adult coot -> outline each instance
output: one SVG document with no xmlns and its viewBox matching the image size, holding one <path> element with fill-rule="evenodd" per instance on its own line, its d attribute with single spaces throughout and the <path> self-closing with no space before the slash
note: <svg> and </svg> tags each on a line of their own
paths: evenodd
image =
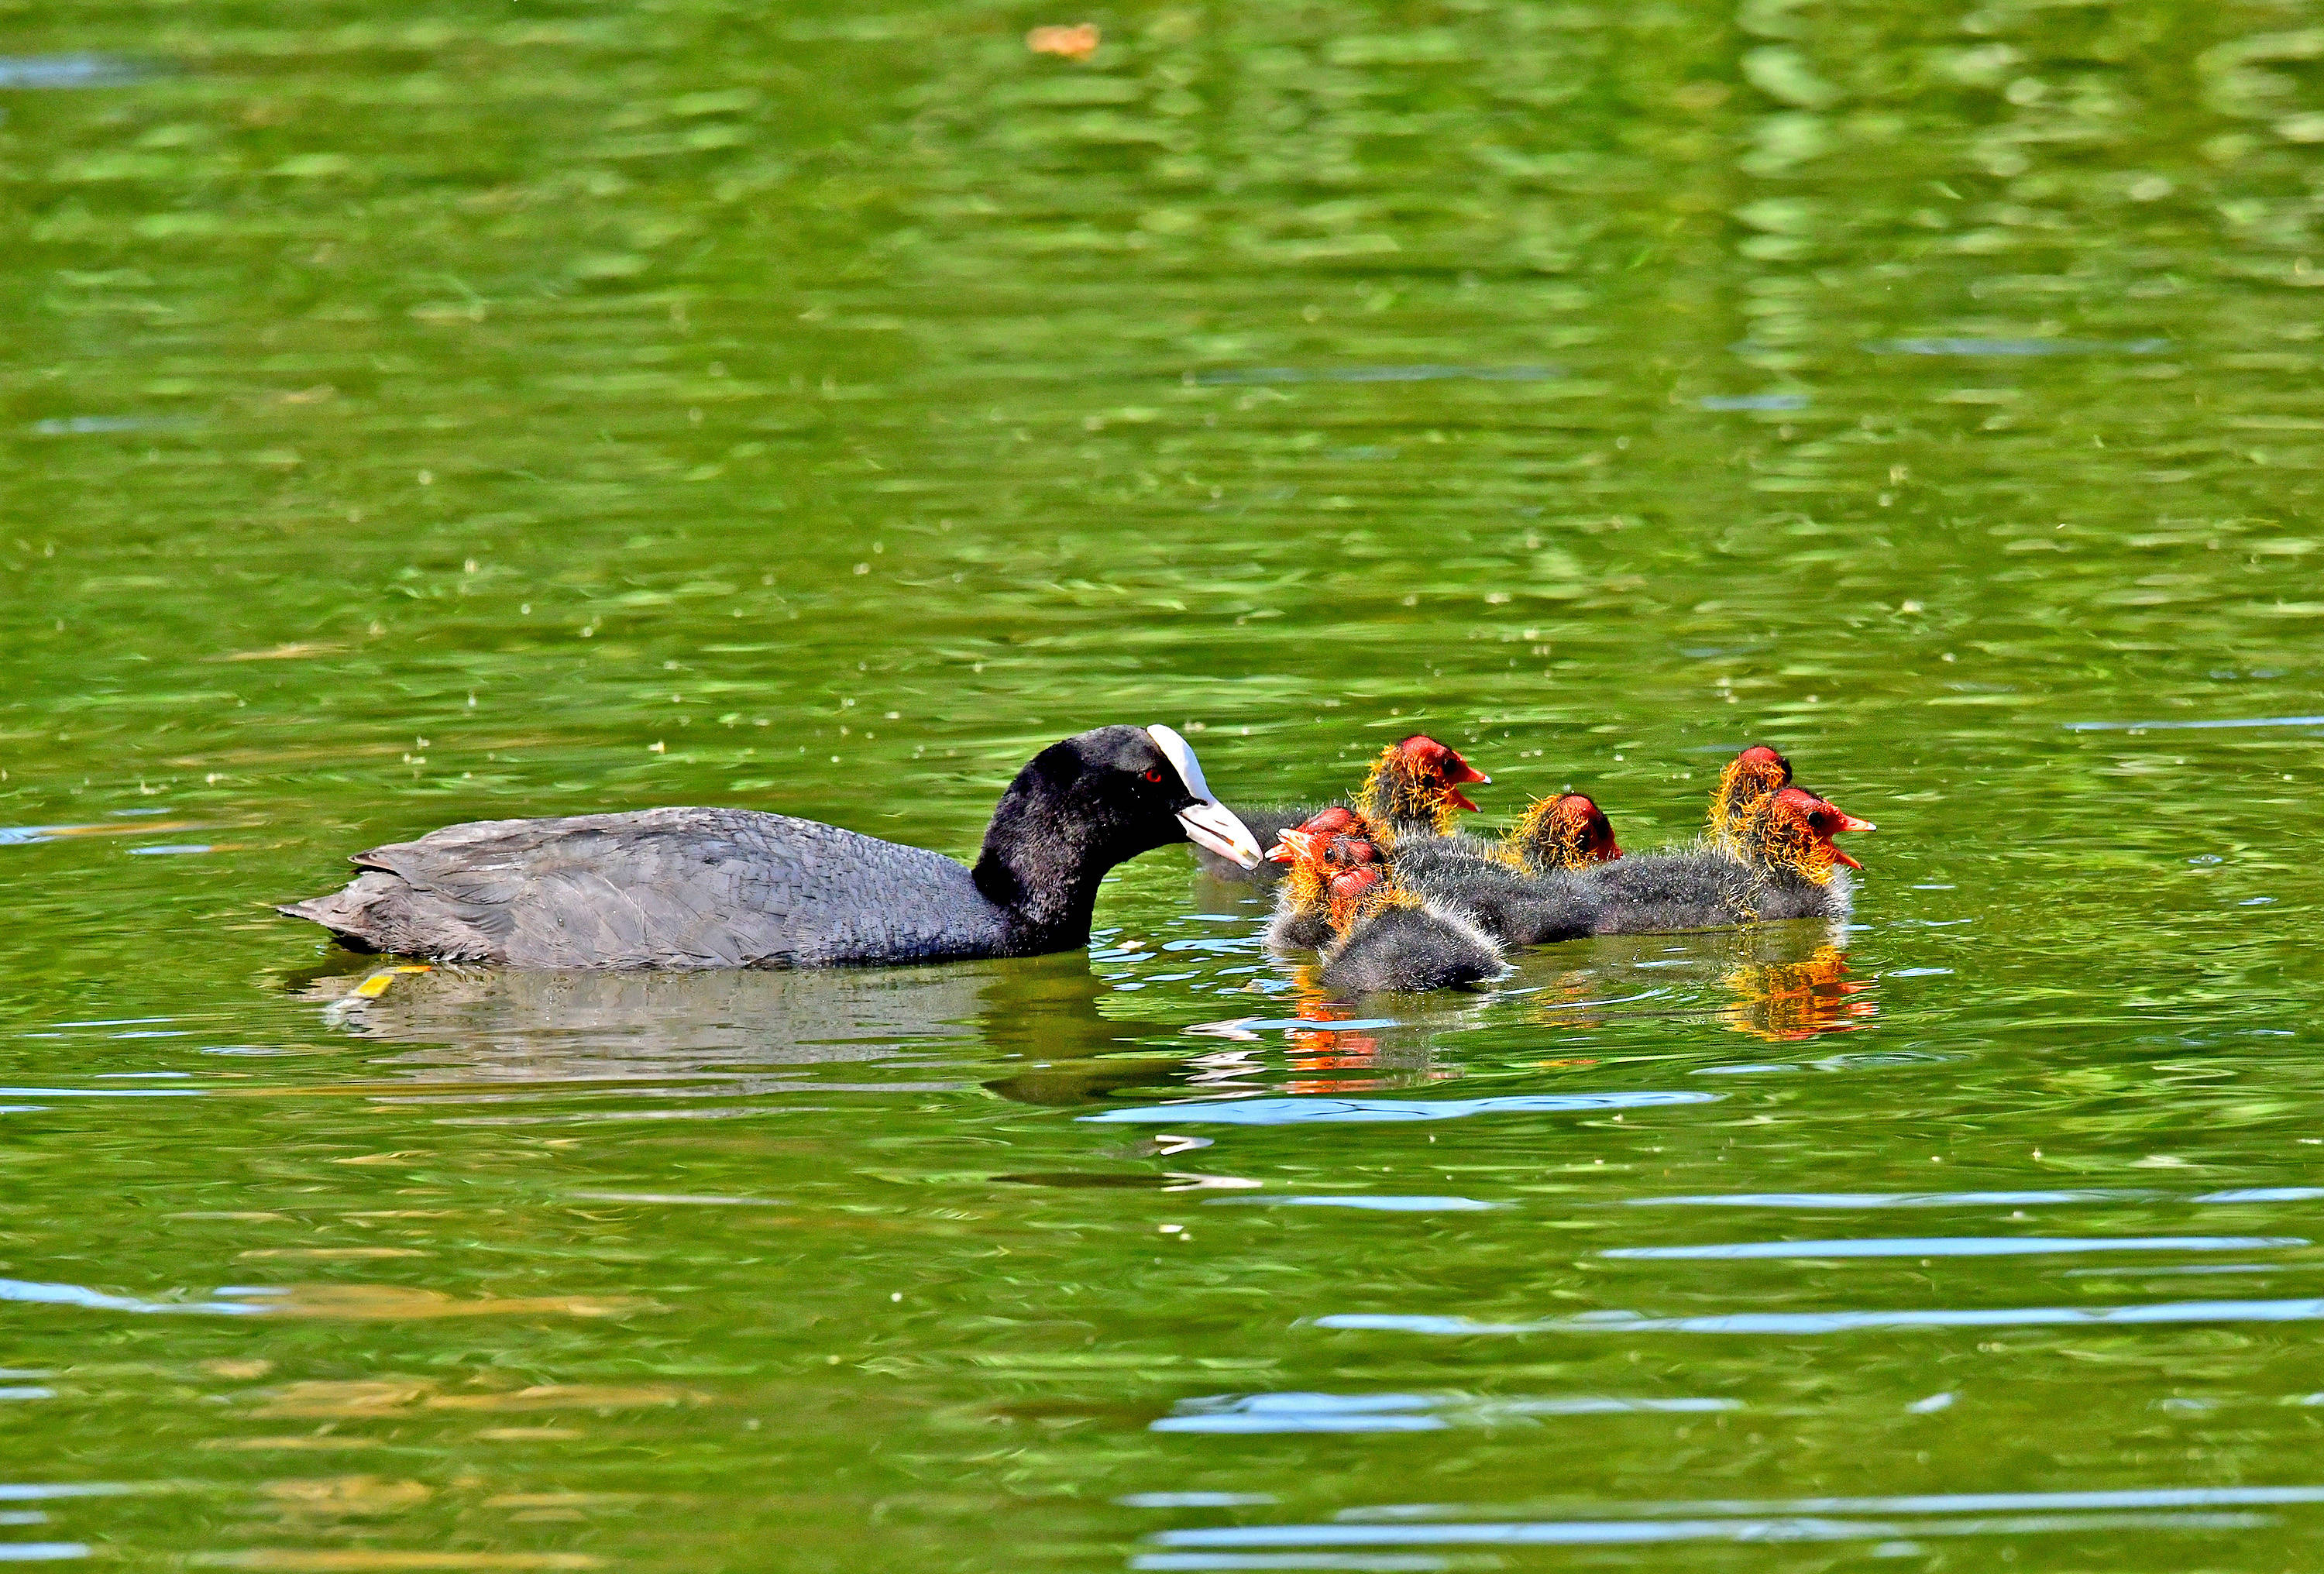
<svg viewBox="0 0 2324 1574">
<path fill-rule="evenodd" d="M 626 814 L 467 823 L 355 855 L 362 874 L 338 892 L 278 909 L 319 924 L 356 950 L 540 969 L 807 967 L 1029 955 L 1084 945 L 1098 883 L 1114 864 L 1163 844 L 1188 840 L 1249 868 L 1261 854 L 1246 826 L 1211 795 L 1191 747 L 1171 728 L 1103 726 L 1041 750 L 1001 795 L 973 870 L 946 857 L 793 816 L 729 808 L 662 808 Z"/>
</svg>

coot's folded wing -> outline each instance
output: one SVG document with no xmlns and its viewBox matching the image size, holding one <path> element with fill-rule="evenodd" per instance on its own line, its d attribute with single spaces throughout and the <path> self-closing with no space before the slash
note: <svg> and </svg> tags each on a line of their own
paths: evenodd
<svg viewBox="0 0 2324 1574">
<path fill-rule="evenodd" d="M 285 909 L 374 950 L 530 967 L 729 968 L 904 961 L 991 953 L 1001 945 L 1001 918 L 957 861 L 815 822 L 733 808 L 666 808 L 631 814 L 462 824 L 356 855 L 365 872 L 339 893 Z"/>
</svg>

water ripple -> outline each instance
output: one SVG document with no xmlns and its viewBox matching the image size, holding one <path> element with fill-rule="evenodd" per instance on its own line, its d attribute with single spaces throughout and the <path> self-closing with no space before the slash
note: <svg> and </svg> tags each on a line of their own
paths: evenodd
<svg viewBox="0 0 2324 1574">
<path fill-rule="evenodd" d="M 1585 1395 L 1524 1396 L 1514 1397 L 1407 1394 L 1339 1395 L 1326 1393 L 1290 1392 L 1189 1399 L 1179 1403 L 1176 1413 L 1149 1423 L 1153 1431 L 1235 1433 L 1424 1431 L 1548 1416 L 1567 1417 L 1723 1413 L 1743 1408 L 1738 1401 L 1714 1398 L 1627 1398 Z"/>
<path fill-rule="evenodd" d="M 0 1302 L 78 1306 L 88 1309 L 143 1313 L 200 1313 L 231 1315 L 250 1315 L 265 1310 L 262 1306 L 226 1302 L 160 1302 L 112 1294 L 75 1284 L 0 1279 Z"/>
<path fill-rule="evenodd" d="M 1312 369 L 1286 367 L 1210 369 L 1187 373 L 1184 381 L 1195 385 L 1250 385 L 1321 382 L 1357 383 L 1400 383 L 1467 380 L 1492 382 L 1535 382 L 1556 380 L 1564 374 L 1556 367 L 1545 365 L 1476 366 L 1418 364 L 1402 365 L 1351 366 Z"/>
<path fill-rule="evenodd" d="M 1455 1196 L 1361 1194 L 1339 1195 L 1291 1195 L 1227 1197 L 1210 1200 L 1209 1205 L 1244 1205 L 1333 1208 L 1395 1212 L 1479 1211 L 1496 1210 L 1504 1204 Z"/>
<path fill-rule="evenodd" d="M 144 74 L 134 63 L 121 58 L 90 53 L 67 53 L 51 55 L 0 57 L 0 88 L 57 89 L 117 86 L 135 82 Z"/>
<path fill-rule="evenodd" d="M 2324 1321 L 2324 1298 L 2256 1301 L 2201 1301 L 2083 1308 L 2053 1307 L 1952 1308 L 1843 1311 L 1816 1313 L 1750 1312 L 1661 1318 L 1615 1311 L 1522 1322 L 1484 1322 L 1456 1315 L 1367 1313 L 1326 1314 L 1314 1319 L 1316 1327 L 1458 1336 L 1485 1334 L 1576 1333 L 1824 1334 L 1880 1329 L 1931 1329 L 2054 1326 L 2119 1326 L 2221 1322 L 2282 1322 Z"/>
<path fill-rule="evenodd" d="M 1859 1210 L 1966 1206 L 2033 1206 L 2167 1199 L 2171 1193 L 2147 1190 L 2103 1188 L 2069 1191 L 2017 1191 L 1875 1193 L 1754 1192 L 1686 1194 L 1623 1199 L 1625 1206 L 1663 1206 L 1757 1207 L 1801 1210 Z"/>
<path fill-rule="evenodd" d="M 2119 731 L 2138 732 L 2159 730 L 2195 730 L 2324 725 L 2324 715 L 2296 715 L 2240 719 L 2061 723 L 2064 730 L 2081 732 Z"/>
<path fill-rule="evenodd" d="M 1160 1545 L 1197 1547 L 1462 1545 L 1635 1545 L 1690 1542 L 1803 1542 L 2074 1533 L 2107 1529 L 2209 1530 L 2256 1528 L 2279 1523 L 2274 1515 L 2247 1513 L 2105 1513 L 2012 1515 L 1969 1519 L 1851 1520 L 1806 1516 L 1657 1520 L 1583 1520 L 1392 1525 L 1319 1524 L 1199 1528 L 1157 1533 L 1150 1540 Z"/>
<path fill-rule="evenodd" d="M 1868 353 L 1937 356 L 1989 357 L 2032 357 L 2116 353 L 2139 354 L 2157 353 L 2170 346 L 2167 338 L 2144 338 L 2115 342 L 2034 338 L 1991 338 L 1932 337 L 1872 341 L 1862 346 Z"/>
<path fill-rule="evenodd" d="M 1600 1251 L 1600 1257 L 1638 1260 L 1704 1260 L 2012 1256 L 2107 1251 L 2186 1251 L 2255 1250 L 2294 1247 L 2311 1244 L 2301 1237 L 2179 1237 L 2067 1238 L 1941 1237 L 1736 1243 L 1693 1246 L 1611 1248 Z"/>
<path fill-rule="evenodd" d="M 1076 1118 L 1088 1122 L 1129 1123 L 1281 1125 L 1309 1123 L 1418 1121 L 1449 1119 L 1489 1113 L 1564 1113 L 1694 1104 L 1715 1100 L 1721 1096 L 1704 1092 L 1641 1092 L 1631 1093 L 1515 1095 L 1459 1100 L 1339 1100 L 1311 1098 L 1254 1099 L 1127 1109 Z"/>
</svg>

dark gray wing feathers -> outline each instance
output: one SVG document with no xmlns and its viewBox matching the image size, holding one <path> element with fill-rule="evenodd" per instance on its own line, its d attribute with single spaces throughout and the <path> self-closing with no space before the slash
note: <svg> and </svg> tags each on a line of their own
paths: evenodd
<svg viewBox="0 0 2324 1574">
<path fill-rule="evenodd" d="M 815 822 L 744 810 L 684 808 L 554 819 L 467 823 L 357 855 L 364 872 L 340 892 L 287 908 L 367 949 L 532 967 L 716 968 L 829 965 L 994 954 L 1006 950 L 1005 921 L 955 861 Z"/>
</svg>

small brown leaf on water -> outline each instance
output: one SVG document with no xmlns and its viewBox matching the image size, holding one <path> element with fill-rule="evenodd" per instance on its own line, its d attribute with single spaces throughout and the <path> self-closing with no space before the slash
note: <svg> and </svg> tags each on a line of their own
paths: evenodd
<svg viewBox="0 0 2324 1574">
<path fill-rule="evenodd" d="M 484 1507 L 504 1509 L 580 1508 L 596 1506 L 631 1507 L 646 1500 L 643 1493 L 563 1491 L 559 1492 L 515 1493 L 494 1496 L 483 1501 Z"/>
<path fill-rule="evenodd" d="M 264 1358 L 217 1358 L 199 1362 L 197 1368 L 207 1375 L 227 1379 L 250 1380 L 264 1376 L 273 1369 L 273 1362 Z"/>
<path fill-rule="evenodd" d="M 419 1410 L 493 1413 L 560 1409 L 609 1409 L 670 1406 L 707 1402 L 703 1394 L 667 1385 L 538 1385 L 521 1389 L 494 1392 L 444 1394 L 433 1379 L 392 1378 L 388 1379 L 293 1382 L 274 1390 L 255 1415 L 278 1418 L 356 1419 L 410 1414 Z M 503 1429 L 508 1435 L 572 1435 L 560 1429 Z"/>
<path fill-rule="evenodd" d="M 235 662 L 298 659 L 340 652 L 344 648 L 335 643 L 323 642 L 292 641 L 267 649 L 220 654 L 205 658 L 211 662 Z"/>
<path fill-rule="evenodd" d="M 429 1379 L 373 1379 L 369 1380 L 312 1380 L 290 1383 L 274 1391 L 256 1414 L 271 1417 L 348 1418 L 390 1414 L 415 1404 L 437 1386 Z"/>
<path fill-rule="evenodd" d="M 384 1284 L 313 1284 L 290 1287 L 287 1294 L 263 1303 L 265 1313 L 277 1316 L 373 1320 L 545 1314 L 610 1318 L 638 1308 L 640 1302 L 622 1297 L 543 1296 L 459 1300 L 438 1291 Z"/>
<path fill-rule="evenodd" d="M 248 1248 L 237 1254 L 237 1260 L 281 1258 L 323 1260 L 343 1260 L 426 1256 L 435 1255 L 426 1249 L 382 1247 L 289 1247 Z"/>
<path fill-rule="evenodd" d="M 1084 23 L 1072 25 L 1044 25 L 1032 28 L 1026 36 L 1026 45 L 1032 53 L 1053 55 L 1077 61 L 1085 60 L 1094 54 L 1101 42 L 1100 30 L 1095 24 Z"/>
<path fill-rule="evenodd" d="M 316 1433 L 287 1436 L 263 1436 L 246 1438 L 214 1438 L 200 1440 L 196 1446 L 203 1450 L 234 1451 L 331 1451 L 378 1448 L 376 1440 L 364 1437 Z"/>
<path fill-rule="evenodd" d="M 199 822 L 142 820 L 133 824 L 43 826 L 40 828 L 42 836 L 51 838 L 115 835 L 149 835 L 170 831 L 209 829 L 213 827 Z"/>
<path fill-rule="evenodd" d="M 373 1516 L 396 1514 L 426 1502 L 434 1495 L 429 1487 L 413 1479 L 385 1479 L 364 1473 L 319 1477 L 279 1479 L 260 1484 L 259 1492 L 280 1506 L 300 1514 Z"/>
<path fill-rule="evenodd" d="M 507 1393 L 434 1395 L 425 1401 L 425 1409 L 435 1410 L 506 1412 L 547 1409 L 601 1409 L 675 1405 L 703 1401 L 704 1396 L 683 1389 L 658 1385 L 626 1386 L 587 1385 L 543 1385 Z"/>
</svg>

